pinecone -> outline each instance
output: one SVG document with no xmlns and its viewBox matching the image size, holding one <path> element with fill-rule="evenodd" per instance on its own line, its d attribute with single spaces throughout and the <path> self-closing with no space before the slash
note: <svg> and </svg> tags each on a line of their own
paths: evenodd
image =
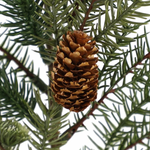
<svg viewBox="0 0 150 150">
<path fill-rule="evenodd" d="M 58 44 L 61 45 L 57 47 L 57 53 L 55 61 L 53 65 L 53 72 L 51 73 L 53 81 L 52 82 L 51 87 L 54 93 L 54 97 L 56 102 L 66 108 L 76 112 L 82 111 L 91 104 L 89 103 L 95 100 L 97 96 L 98 76 L 98 65 L 97 67 L 96 63 L 98 60 L 98 58 L 93 56 L 98 52 L 98 50 L 95 46 L 96 42 L 95 41 L 91 41 L 92 37 L 89 36 L 85 33 L 81 31 L 68 31 L 66 37 L 64 34 L 63 36 L 63 40 Z"/>
</svg>

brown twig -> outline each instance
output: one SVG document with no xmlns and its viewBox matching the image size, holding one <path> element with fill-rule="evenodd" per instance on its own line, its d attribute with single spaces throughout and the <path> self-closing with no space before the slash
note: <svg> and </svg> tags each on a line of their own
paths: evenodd
<svg viewBox="0 0 150 150">
<path fill-rule="evenodd" d="M 94 3 L 96 0 L 92 0 L 91 4 L 88 9 L 86 13 L 83 21 L 80 27 L 80 30 L 83 31 L 84 29 L 85 24 L 89 16 L 91 10 L 92 10 Z"/>
<path fill-rule="evenodd" d="M 143 143 L 141 139 L 136 142 L 132 144 L 126 148 L 124 149 L 127 150 L 131 148 L 137 144 L 140 143 L 144 144 Z"/>
<path fill-rule="evenodd" d="M 43 87 L 41 86 L 38 87 L 42 92 L 47 94 L 47 88 L 45 88 L 46 86 L 46 84 L 37 76 L 30 71 L 29 70 L 28 68 L 27 68 L 18 60 L 6 50 L 1 47 L 0 46 L 0 51 L 1 51 L 6 54 L 7 59 L 11 61 L 11 60 L 15 62 L 18 66 L 18 68 L 19 68 L 25 72 L 27 77 L 28 77 L 32 80 L 34 80 L 34 83 L 35 85 L 39 83 L 36 82 L 40 82 L 41 85 L 43 85 Z"/>
</svg>

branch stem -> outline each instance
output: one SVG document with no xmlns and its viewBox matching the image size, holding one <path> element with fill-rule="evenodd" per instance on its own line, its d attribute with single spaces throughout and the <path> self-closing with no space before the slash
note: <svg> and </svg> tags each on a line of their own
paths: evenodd
<svg viewBox="0 0 150 150">
<path fill-rule="evenodd" d="M 0 47 L 0 51 L 1 51 L 5 54 L 6 54 L 7 59 L 10 61 L 12 60 L 13 61 L 17 64 L 19 69 L 23 70 L 26 74 L 26 76 L 30 78 L 32 81 L 42 92 L 47 94 L 47 85 L 37 76 L 33 73 L 27 68 L 17 59 L 6 50 L 4 48 Z"/>
<path fill-rule="evenodd" d="M 96 0 L 92 0 L 91 4 L 88 9 L 86 13 L 83 21 L 81 27 L 80 25 L 80 30 L 83 31 L 84 29 L 84 27 L 88 18 L 91 11 L 93 7 L 94 3 Z"/>
</svg>

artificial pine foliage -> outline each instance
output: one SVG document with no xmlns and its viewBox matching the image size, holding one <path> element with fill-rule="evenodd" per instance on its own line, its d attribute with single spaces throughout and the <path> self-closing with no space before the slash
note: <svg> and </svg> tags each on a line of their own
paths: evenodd
<svg viewBox="0 0 150 150">
<path fill-rule="evenodd" d="M 89 150 L 92 146 L 94 150 L 107 150 L 150 149 L 150 120 L 149 122 L 150 110 L 149 106 L 150 98 L 150 61 L 149 26 L 147 26 L 150 20 L 150 0 L 49 0 L 1 0 L 0 5 L 0 18 L 5 17 L 5 22 L 0 24 L 0 120 L 0 150 L 20 150 L 23 141 L 28 141 L 27 145 L 29 150 L 63 150 L 69 143 L 69 139 L 73 138 L 75 133 L 80 136 L 85 135 L 84 130 L 90 130 L 89 123 L 94 131 L 95 135 L 89 133 L 89 141 L 94 144 L 89 147 L 89 142 L 83 143 L 83 150 Z M 40 75 L 34 71 L 34 61 L 29 61 L 35 56 L 31 54 L 32 49 L 30 46 L 36 46 L 35 54 L 38 52 L 42 61 L 48 67 L 48 72 L 41 72 L 49 78 L 49 83 L 45 83 Z M 76 146 L 80 143 L 80 139 L 76 141 L 68 148 L 72 150 L 78 150 Z M 46 100 L 42 97 L 44 92 L 46 96 Z M 74 114 L 74 121 L 70 119 Z M 138 29 L 143 29 L 141 34 Z M 82 132 L 77 133 L 82 128 Z M 38 64 L 39 69 L 40 71 L 40 64 Z M 24 124 L 22 127 L 19 123 Z M 92 115 L 95 120 L 92 120 Z"/>
</svg>

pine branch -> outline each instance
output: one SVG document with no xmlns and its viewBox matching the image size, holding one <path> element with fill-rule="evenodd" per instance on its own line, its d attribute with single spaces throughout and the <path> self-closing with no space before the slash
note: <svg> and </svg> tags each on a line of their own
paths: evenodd
<svg viewBox="0 0 150 150">
<path fill-rule="evenodd" d="M 35 5 L 35 1 L 36 2 L 41 6 L 43 6 L 43 2 L 39 2 L 39 0 L 19 0 L 21 1 L 15 0 L 12 1 L 8 0 L 3 0 L 4 3 L 5 1 L 5 5 L 1 4 L 0 5 L 4 7 L 5 9 L 4 11 L 0 11 L 0 15 L 1 14 L 7 17 L 9 17 L 14 20 L 3 24 L 1 25 L 8 28 L 10 28 L 9 33 L 6 35 L 13 36 L 14 41 L 22 44 L 23 45 L 37 45 L 38 39 L 33 37 L 33 35 L 42 37 L 43 36 L 41 30 L 42 26 L 38 25 L 35 19 L 40 20 L 38 16 L 35 14 L 35 10 L 36 12 L 40 12 L 39 8 Z M 17 37 L 14 36 L 18 35 L 17 36 Z M 19 38 L 18 36 L 19 34 Z"/>
<path fill-rule="evenodd" d="M 32 13 L 35 15 L 33 12 L 37 11 L 38 17 L 36 18 L 38 29 L 41 29 L 40 34 L 32 37 L 31 43 L 35 41 L 43 41 L 40 43 L 43 47 L 39 54 L 45 53 L 47 59 L 49 59 L 49 55 L 55 56 L 56 50 L 56 46 L 59 42 L 61 35 L 65 33 L 70 28 L 68 21 L 72 20 L 72 25 L 74 25 L 76 29 L 85 30 L 86 25 L 93 31 L 85 31 L 87 32 L 94 33 L 95 35 L 94 39 L 104 48 L 102 53 L 101 50 L 98 55 L 102 54 L 102 56 L 99 56 L 99 60 L 103 62 L 103 66 L 99 73 L 99 81 L 102 85 L 99 89 L 103 88 L 104 90 L 102 97 L 96 102 L 92 102 L 92 108 L 84 115 L 82 112 L 82 118 L 78 117 L 79 115 L 77 114 L 78 121 L 61 135 L 60 142 L 62 139 L 69 140 L 78 129 L 82 126 L 86 128 L 83 123 L 87 119 L 91 116 L 95 117 L 94 110 L 100 110 L 99 106 L 101 105 L 102 107 L 107 108 L 104 102 L 107 99 L 109 99 L 108 96 L 111 93 L 115 94 L 120 91 L 126 86 L 133 85 L 133 90 L 135 83 L 137 87 L 139 83 L 146 83 L 143 77 L 139 79 L 138 73 L 142 76 L 146 74 L 148 78 L 148 71 L 145 69 L 138 70 L 138 65 L 148 66 L 147 62 L 150 57 L 150 51 L 145 54 L 143 49 L 138 45 L 137 50 L 132 50 L 125 52 L 123 51 L 119 53 L 115 52 L 120 49 L 119 45 L 127 45 L 131 41 L 136 39 L 126 37 L 141 25 L 149 21 L 149 20 L 142 23 L 135 22 L 132 20 L 129 21 L 128 19 L 133 18 L 144 18 L 150 15 L 135 11 L 140 6 L 145 6 L 150 2 L 139 0 L 131 0 L 131 5 L 129 6 L 127 0 L 122 1 L 100 0 L 99 1 L 95 0 L 88 1 L 84 0 L 79 0 L 75 1 L 73 0 L 74 4 L 72 3 L 69 8 L 67 0 L 63 1 L 54 1 L 42 0 L 43 4 L 35 9 Z M 52 142 L 52 149 L 60 145 L 59 140 L 57 144 L 56 140 L 54 140 L 59 138 L 59 133 L 56 128 L 55 132 L 51 132 L 56 136 L 49 138 L 52 140 L 49 140 L 48 129 L 48 125 L 56 121 L 59 125 L 59 119 L 52 117 L 47 113 L 51 112 L 43 105 L 41 100 L 37 98 L 40 107 L 44 115 L 44 121 L 36 114 L 32 110 L 28 111 L 31 113 L 30 118 L 28 118 L 30 123 L 34 125 L 37 130 L 35 131 L 31 130 L 38 138 L 40 142 L 38 143 L 32 139 L 31 141 L 35 147 L 43 149 L 47 146 L 47 141 Z M 14 61 L 18 66 L 19 69 L 24 71 L 34 84 L 43 92 L 47 93 L 47 87 L 39 77 L 35 75 L 20 61 L 16 58 L 4 48 L 0 48 L 0 50 L 6 55 L 6 59 Z M 126 112 L 126 118 L 123 120 L 120 119 L 120 122 L 126 124 L 130 116 L 136 112 L 141 111 L 146 114 L 148 111 L 141 108 L 144 102 L 147 103 L 149 98 L 146 97 L 140 105 L 136 107 L 134 106 L 138 103 L 134 102 L 132 107 L 140 110 L 135 110 L 129 111 L 130 115 L 128 115 L 128 110 L 124 103 L 124 108 Z M 117 134 L 123 125 L 119 125 L 116 129 L 108 120 L 108 124 L 110 123 L 115 131 L 111 130 L 112 135 L 106 141 L 109 147 L 113 143 L 113 139 Z M 102 30 L 100 25 L 101 21 L 99 20 L 99 25 L 94 29 L 93 21 L 99 17 L 100 18 L 103 13 L 105 14 L 104 28 Z M 137 139 L 128 145 L 126 149 L 130 148 L 141 142 L 149 133 L 148 131 L 144 136 L 142 133 L 142 139 Z M 127 55 L 135 51 L 136 55 L 135 61 L 131 55 L 131 64 L 127 60 Z M 101 14 L 101 9 L 97 9 L 99 5 L 96 6 L 96 4 L 100 3 L 102 2 L 106 10 L 102 13 Z M 130 72 L 133 76 L 132 81 L 127 83 L 125 81 L 126 77 Z M 126 142 L 128 135 L 122 140 L 120 140 L 121 145 L 119 150 L 120 150 L 122 145 L 126 146 L 121 143 Z M 144 97 L 148 93 L 149 89 L 145 84 Z M 113 60 L 119 61 L 113 66 L 110 64 Z M 29 23 L 33 24 L 33 15 L 30 19 Z M 45 47 L 42 45 L 47 45 L 48 53 L 45 52 Z M 120 86 L 118 86 L 119 82 L 123 79 L 123 84 Z M 99 15 L 93 15 L 92 12 L 98 12 L 99 10 Z M 50 130 L 54 131 L 55 127 L 55 123 Z M 110 38 L 111 37 L 116 38 L 116 43 Z M 22 41 L 19 38 L 15 40 L 26 43 L 26 41 Z M 44 9 L 43 5 L 47 5 L 48 9 Z M 110 84 L 106 84 L 107 79 L 110 80 Z M 148 123 L 143 121 L 142 127 Z M 11 23 L 7 26 L 11 25 L 12 26 L 17 24 L 15 23 Z M 136 86 L 136 90 L 144 90 L 141 88 L 137 88 Z M 51 67 L 49 64 L 49 71 L 52 71 Z M 27 1 L 29 7 L 31 1 Z M 117 14 L 117 15 L 113 13 L 115 9 Z M 8 15 L 9 11 L 3 13 Z M 39 4 L 39 0 L 36 0 L 37 4 Z M 103 136 L 107 138 L 107 133 Z M 66 28 L 62 25 L 67 24 Z M 22 35 L 26 34 L 23 30 Z M 22 26 L 21 25 L 22 29 L 27 27 Z M 18 32 L 13 32 L 12 35 L 17 33 Z M 19 6 L 21 9 L 24 5 Z M 39 97 L 38 93 L 35 97 Z M 134 124 L 134 122 L 130 122 L 128 123 Z M 53 146 L 53 141 L 56 142 Z M 141 63 L 145 61 L 144 65 Z M 104 112 L 101 113 L 105 116 Z M 48 106 L 50 106 L 54 103 L 52 103 Z M 83 18 L 83 13 L 85 15 Z M 127 97 L 125 94 L 123 96 Z M 135 121 L 135 126 L 137 125 Z M 22 3 L 23 1 L 19 1 Z M 85 6 L 82 4 L 86 4 Z M 136 92 L 135 95 L 136 99 Z M 50 81 L 49 84 L 50 87 Z"/>
<path fill-rule="evenodd" d="M 116 91 L 121 89 L 122 88 L 124 87 L 114 88 L 118 83 L 120 81 L 124 78 L 130 73 L 132 73 L 132 70 L 138 66 L 139 65 L 141 65 L 142 61 L 146 60 L 144 59 L 149 59 L 150 57 L 150 52 L 149 52 L 142 57 L 144 58 L 139 58 L 139 60 L 137 60 L 137 62 L 133 64 L 130 68 L 127 69 L 129 70 L 125 70 L 125 72 L 120 76 L 121 77 L 117 79 L 119 80 L 116 80 L 113 84 L 104 94 L 98 101 L 99 102 L 93 102 L 92 108 L 76 123 L 67 130 L 61 135 L 65 135 L 63 134 L 68 133 L 66 137 L 65 138 L 69 140 L 78 129 L 78 128 L 82 126 L 84 121 L 89 118 L 89 116 L 93 115 L 93 113 L 98 107 L 102 102 L 103 104 L 106 97 L 107 99 L 107 97 L 110 93 L 114 93 Z M 102 71 L 104 72 L 105 69 L 107 65 L 107 63 L 103 66 Z M 109 60 L 109 59 L 110 58 L 106 59 Z M 125 59 L 126 61 L 126 58 Z M 101 76 L 100 77 L 101 79 Z"/>
<path fill-rule="evenodd" d="M 142 93 L 140 89 L 144 89 L 143 88 L 138 88 L 133 87 L 131 92 L 131 89 L 129 97 L 125 92 L 121 90 L 115 93 L 114 94 L 121 100 L 123 108 L 120 109 L 120 104 L 118 104 L 118 110 L 114 104 L 113 105 L 115 109 L 114 111 L 111 111 L 112 117 L 103 115 L 106 122 L 108 126 L 106 129 L 106 125 L 99 121 L 99 123 L 103 126 L 101 127 L 94 125 L 97 129 L 98 133 L 94 131 L 99 138 L 103 141 L 104 145 L 105 145 L 105 150 L 107 150 L 110 148 L 114 148 L 118 146 L 118 150 L 120 150 L 134 146 L 144 139 L 149 137 L 149 121 L 146 121 L 146 117 L 149 117 L 149 110 L 142 108 L 145 104 L 149 102 L 149 81 L 150 83 L 149 73 L 145 76 L 148 76 L 148 79 L 141 83 L 145 86 L 144 91 Z M 143 116 L 143 120 L 139 121 L 134 120 L 133 122 L 131 118 L 131 117 L 135 115 L 139 114 Z M 101 145 L 94 142 L 90 137 L 90 139 L 94 144 L 97 147 L 102 150 L 104 150 L 104 148 L 101 148 Z M 125 112 L 125 118 L 121 117 L 121 112 L 122 114 L 124 110 Z M 130 128 L 130 131 L 125 131 L 126 127 Z M 139 83 L 143 78 L 143 77 L 139 75 L 140 79 Z M 140 96 L 137 95 L 139 94 L 135 92 L 139 90 L 139 92 Z M 146 146 L 146 144 L 142 143 L 139 143 L 144 145 L 142 146 Z M 132 104 L 128 104 L 128 99 L 131 103 Z M 149 148 L 148 145 L 149 145 L 148 143 L 147 148 Z M 149 72 L 148 69 L 147 72 Z M 143 71 L 145 70 L 144 68 Z M 116 125 L 117 122 L 117 127 Z"/>
<path fill-rule="evenodd" d="M 80 126 L 82 126 L 84 121 L 91 115 L 93 115 L 94 110 L 98 108 L 99 104 L 103 102 L 103 101 L 107 96 L 110 93 L 114 93 L 115 91 L 116 90 L 112 88 L 117 85 L 118 82 L 122 79 L 128 74 L 127 70 L 124 71 L 127 71 L 122 73 L 124 74 L 121 74 L 120 78 L 113 83 L 113 86 L 112 86 L 106 91 L 104 95 L 98 102 L 99 103 L 94 103 L 93 106 L 88 113 L 81 118 L 76 124 L 71 127 L 66 131 L 64 133 L 67 133 L 68 132 L 66 139 L 70 139 L 72 136 L 77 130 Z M 105 24 L 107 24 L 108 24 L 108 26 L 106 25 L 106 27 L 108 27 L 105 34 L 103 32 L 103 35 L 107 35 L 107 32 L 108 32 L 112 29 L 110 28 L 115 26 L 114 25 L 120 21 L 121 19 L 120 15 L 117 19 L 116 17 L 116 21 L 115 19 L 109 24 L 109 22 Z M 92 5 L 91 8 L 89 7 L 90 8 L 88 13 L 87 12 L 86 19 L 84 21 L 84 23 L 83 23 L 85 27 L 86 20 L 88 19 L 88 16 L 91 10 L 92 10 Z M 128 14 L 129 10 L 125 10 L 123 14 L 124 16 Z M 134 7 L 132 6 L 137 4 L 136 3 L 132 3 L 134 4 L 129 7 L 130 11 L 132 7 L 133 9 Z M 116 48 L 118 48 L 119 47 L 118 45 L 115 47 L 113 44 L 115 43 L 109 45 L 110 47 L 113 46 Z M 108 66 L 106 65 L 104 65 L 104 68 Z M 109 62 L 109 59 L 106 60 Z M 141 59 L 140 61 L 137 63 L 140 63 Z M 132 68 L 135 66 L 130 67 Z M 111 48 L 110 48 L 111 50 L 113 49 Z M 83 30 L 82 26 L 81 27 Z M 99 42 L 101 42 L 100 40 Z M 65 134 L 61 134 L 63 135 Z M 128 41 L 129 43 L 129 40 Z M 113 55 L 113 52 L 112 53 Z M 144 58 L 143 59 L 144 61 Z M 116 69 L 117 71 L 117 68 Z"/>
<path fill-rule="evenodd" d="M 26 76 L 30 78 L 35 85 L 44 93 L 47 93 L 47 85 L 37 76 L 27 68 L 16 58 L 12 55 L 6 50 L 4 48 L 0 47 L 0 51 L 1 51 L 5 54 L 6 54 L 7 59 L 10 61 L 12 60 L 13 61 L 18 65 L 19 69 L 23 70 L 26 74 Z"/>
<path fill-rule="evenodd" d="M 108 145 L 112 145 L 110 144 L 117 135 L 118 134 L 119 136 L 119 130 L 120 132 L 123 125 L 126 126 L 130 126 L 128 125 L 129 119 L 133 114 L 134 114 L 137 109 L 137 112 L 139 108 L 140 109 L 142 105 L 142 102 L 140 105 L 139 104 L 137 108 L 136 106 L 136 110 L 131 110 L 130 114 L 129 114 L 124 118 L 126 119 L 124 119 L 119 123 L 118 127 L 114 129 L 111 133 L 111 137 L 108 139 L 107 139 L 105 147 L 105 150 L 108 150 L 106 149 L 110 146 Z M 107 123 L 111 123 L 110 122 L 107 118 L 106 121 Z M 135 124 L 135 126 L 137 126 L 139 125 L 136 125 L 136 121 Z M 129 123 L 134 123 L 132 121 Z M 136 144 L 138 143 L 140 142 L 136 142 Z M 131 141 L 130 144 L 132 144 Z M 142 140 L 141 138 L 140 141 Z M 120 146 L 121 148 L 121 143 Z M 144 136 L 143 138 L 145 138 Z"/>
<path fill-rule="evenodd" d="M 6 118 L 15 117 L 17 118 L 15 119 L 23 119 L 25 115 L 29 117 L 30 119 L 30 115 L 28 111 L 28 110 L 30 106 L 33 110 L 35 107 L 36 102 L 33 93 L 32 82 L 37 87 L 43 92 L 47 94 L 48 90 L 47 86 L 39 77 L 39 76 L 34 74 L 33 71 L 33 63 L 30 63 L 28 67 L 26 67 L 28 60 L 27 54 L 28 50 L 25 51 L 24 57 L 20 60 L 17 59 L 21 51 L 20 46 L 15 47 L 16 43 L 14 43 L 10 48 L 9 41 L 7 42 L 8 35 L 7 37 L 5 38 L 0 46 L 0 51 L 4 53 L 4 54 L 0 57 L 1 61 L 6 60 L 2 67 L 0 71 L 0 84 L 1 82 L 0 91 L 1 92 L 0 97 L 1 105 L 0 105 L 2 113 L 1 116 Z M 9 73 L 10 74 L 6 73 L 7 68 L 11 61 L 14 61 L 18 67 L 15 70 L 11 68 Z M 17 73 L 21 71 L 25 71 L 25 75 L 23 75 L 23 79 L 18 86 L 18 80 Z M 28 76 L 32 83 L 31 84 L 27 84 L 25 80 L 26 76 L 27 78 Z M 4 45 L 7 43 L 6 47 L 4 49 Z M 17 53 L 19 51 L 18 55 Z"/>
<path fill-rule="evenodd" d="M 105 35 L 110 29 L 110 28 L 114 27 L 115 24 L 122 20 L 122 18 L 124 18 L 129 12 L 130 11 L 139 3 L 139 0 L 136 0 L 138 1 L 134 1 L 124 12 L 123 10 L 123 13 L 118 16 L 120 17 L 115 18 L 117 19 L 111 20 L 113 21 L 109 23 L 108 26 L 105 27 L 99 36 Z"/>
<path fill-rule="evenodd" d="M 4 16 L 12 18 L 14 20 L 2 24 L 2 27 L 6 27 L 9 28 L 9 32 L 6 34 L 9 36 L 13 36 L 13 41 L 17 42 L 15 43 L 20 43 L 24 46 L 29 45 L 34 45 L 38 46 L 38 42 L 40 41 L 39 37 L 40 38 L 48 38 L 48 36 L 43 34 L 42 31 L 44 27 L 45 22 L 41 22 L 44 21 L 34 12 L 41 13 L 41 9 L 39 9 L 39 5 L 41 7 L 43 7 L 43 2 L 38 0 L 22 0 L 18 1 L 16 0 L 12 1 L 6 0 L 2 0 L 8 5 L 4 5 L 0 4 L 0 5 L 4 7 L 5 9 L 4 11 L 0 11 L 0 14 L 4 15 Z M 49 60 L 45 60 L 43 53 L 48 55 L 46 50 L 45 49 L 44 45 L 40 45 L 39 48 L 39 52 L 40 54 L 43 59 L 42 59 L 45 64 L 49 64 L 50 63 Z M 37 21 L 43 24 L 44 25 L 40 25 Z M 38 36 L 39 38 L 36 38 Z"/>
<path fill-rule="evenodd" d="M 36 102 L 33 92 L 32 84 L 27 84 L 24 80 L 20 82 L 19 86 L 18 83 L 17 77 L 13 70 L 11 68 L 9 75 L 5 72 L 6 69 L 3 65 L 3 67 L 0 71 L 0 106 L 1 112 L 0 116 L 6 118 L 10 118 L 14 117 L 17 119 L 15 120 L 20 120 L 24 118 L 24 115 L 27 115 L 30 119 L 30 113 L 29 115 L 28 109 L 30 108 L 34 109 L 36 104 Z"/>
<path fill-rule="evenodd" d="M 140 14 L 137 10 L 139 7 L 146 6 L 146 4 L 149 5 L 149 1 L 142 1 L 138 0 L 136 1 L 131 1 L 133 2 L 129 5 L 127 2 L 119 1 L 118 0 L 116 4 L 114 4 L 112 0 L 111 2 L 105 1 L 105 16 L 104 27 L 102 27 L 101 13 L 99 16 L 99 22 L 97 27 L 95 28 L 97 29 L 93 29 L 93 33 L 95 34 L 95 39 L 96 41 L 101 43 L 103 47 L 107 47 L 111 50 L 112 47 L 119 49 L 120 49 L 119 46 L 126 46 L 130 42 L 135 40 L 131 37 L 126 37 L 131 33 L 132 33 L 142 25 L 147 23 L 149 20 L 141 22 L 133 22 L 132 20 L 135 19 L 135 20 L 138 18 L 147 19 L 145 18 L 149 16 L 150 15 L 143 12 L 140 12 Z M 116 43 L 114 40 L 111 39 L 114 38 L 116 39 Z M 115 11 L 116 13 L 118 15 L 115 15 Z M 110 7 L 109 5 L 110 2 Z M 98 34 L 97 32 L 98 30 Z"/>
<path fill-rule="evenodd" d="M 136 143 L 130 143 L 132 144 L 128 146 L 123 150 L 127 150 L 132 148 L 138 144 L 142 144 L 145 145 L 143 141 L 145 139 L 143 138 L 144 139 L 139 138 L 139 139 L 134 142 Z M 148 132 L 145 134 L 145 138 L 149 139 L 150 133 L 150 132 Z"/>
<path fill-rule="evenodd" d="M 28 125 L 26 125 L 29 130 L 35 135 L 38 140 L 36 142 L 36 139 L 31 137 L 30 142 L 35 148 L 39 150 L 43 150 L 47 149 L 52 150 L 56 149 L 57 150 L 66 143 L 66 140 L 63 140 L 63 137 L 60 137 L 59 134 L 60 134 L 59 130 L 68 125 L 67 121 L 65 119 L 68 115 L 68 113 L 62 116 L 56 117 L 59 112 L 60 111 L 61 111 L 60 107 L 54 100 L 54 99 L 47 101 L 49 102 L 53 100 L 54 102 L 53 101 L 52 105 L 48 105 L 49 108 L 48 109 L 42 101 L 40 96 L 39 91 L 35 91 L 35 93 L 36 99 L 40 109 L 43 113 L 43 118 L 42 118 L 31 109 L 29 109 L 29 111 L 31 115 L 32 120 L 26 116 L 26 117 L 30 124 L 32 124 L 35 128 L 36 130 L 31 129 Z"/>
<path fill-rule="evenodd" d="M 122 86 L 118 85 L 118 88 L 114 89 L 114 95 L 118 95 L 117 98 L 121 100 L 123 103 L 122 105 L 124 108 L 127 118 L 123 119 L 120 116 L 120 109 L 117 110 L 115 106 L 115 112 L 118 116 L 119 120 L 119 122 L 114 115 L 112 115 L 118 125 L 118 127 L 114 127 L 116 126 L 107 118 L 106 119 L 106 123 L 111 125 L 109 127 L 110 131 L 108 135 L 107 131 L 108 132 L 104 127 L 105 133 L 102 133 L 99 129 L 99 132 L 106 140 L 101 139 L 104 143 L 106 146 L 106 150 L 107 148 L 115 146 L 116 142 L 118 146 L 117 139 L 119 143 L 120 141 L 120 149 L 118 150 L 124 149 L 125 143 L 127 143 L 128 147 L 133 144 L 138 143 L 139 139 L 142 140 L 148 136 L 149 134 L 149 129 L 145 126 L 150 124 L 143 119 L 140 123 L 140 125 L 138 125 L 139 122 L 133 122 L 128 119 L 126 119 L 131 117 L 131 115 L 135 114 L 139 114 L 144 115 L 144 119 L 146 114 L 147 117 L 149 113 L 149 112 L 146 108 L 146 110 L 141 107 L 143 106 L 149 102 L 149 68 L 150 70 L 149 64 L 149 60 L 150 56 L 149 55 L 150 52 L 149 43 L 146 36 L 145 38 L 148 53 L 146 55 L 145 52 L 145 44 L 142 44 L 142 38 L 138 38 L 137 42 L 137 46 L 133 50 L 130 48 L 129 52 L 124 52 L 124 57 L 123 62 L 122 60 L 122 65 L 120 64 L 118 68 L 116 67 L 118 74 L 113 73 L 113 76 L 111 76 L 111 80 L 113 80 L 113 84 L 111 84 L 111 87 L 115 85 L 117 86 L 117 83 L 126 77 L 128 73 L 133 73 L 133 75 L 132 80 L 128 83 L 126 83 L 124 79 L 123 82 Z M 125 92 L 121 90 L 125 87 L 132 89 L 133 93 L 133 98 L 132 95 L 127 96 Z M 123 130 L 121 131 L 122 126 L 123 127 L 130 127 L 130 126 L 134 128 L 135 131 L 130 130 L 132 131 L 122 134 Z M 141 135 L 141 139 L 138 135 L 138 130 L 135 128 L 140 128 L 142 131 Z M 128 99 L 132 102 L 131 107 L 128 106 L 128 102 L 123 102 L 127 99 Z M 130 53 L 130 58 L 131 60 L 127 62 L 127 56 L 125 53 Z M 135 90 L 135 89 L 141 93 L 140 97 L 137 97 Z M 136 55 L 135 59 L 133 59 L 132 52 L 135 51 Z M 109 101 L 117 103 L 113 99 L 106 97 Z M 142 88 L 137 84 L 140 83 L 144 85 L 146 87 Z M 146 127 L 146 133 L 144 136 L 143 131 Z M 123 136 L 124 140 L 119 139 L 119 136 Z M 114 76 L 117 76 L 118 79 L 113 79 Z M 145 75 L 148 79 L 146 81 L 144 78 Z M 142 65 L 142 69 L 137 67 L 141 65 Z M 124 134 L 128 134 L 129 133 L 130 135 L 125 136 Z M 96 145 L 92 139 L 90 140 Z M 107 108 L 103 104 L 102 108 L 103 107 Z M 119 94 L 119 90 L 120 91 L 122 92 Z M 142 93 L 143 89 L 145 91 Z M 141 62 L 145 61 L 145 63 Z M 108 108 L 105 110 L 109 110 Z M 132 134 L 133 132 L 133 136 L 132 138 Z M 107 64 L 106 67 L 108 67 Z M 143 97 L 144 94 L 144 99 Z M 108 142 L 108 147 L 107 145 Z M 141 101 L 140 100 L 141 97 Z"/>
</svg>

